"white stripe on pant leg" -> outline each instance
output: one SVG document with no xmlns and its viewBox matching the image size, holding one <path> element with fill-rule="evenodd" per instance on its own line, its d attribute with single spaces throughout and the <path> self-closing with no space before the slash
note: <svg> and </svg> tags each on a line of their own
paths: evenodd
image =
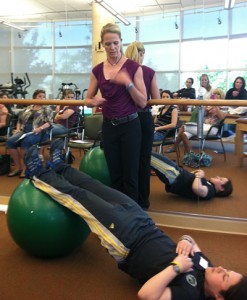
<svg viewBox="0 0 247 300">
<path fill-rule="evenodd" d="M 83 218 L 90 228 L 93 233 L 97 234 L 97 235 L 101 241 L 102 246 L 106 248 L 111 256 L 113 256 L 116 261 L 121 261 L 125 259 L 128 255 L 130 250 L 124 246 L 122 242 L 115 236 L 88 211 L 85 207 L 71 196 L 63 193 L 57 190 L 48 184 L 42 181 L 35 177 L 34 176 L 33 184 L 39 189 L 46 193 L 56 201 L 69 209 Z"/>
<path fill-rule="evenodd" d="M 151 166 L 153 167 L 160 172 L 166 176 L 169 181 L 170 184 L 172 184 L 179 174 L 180 174 L 178 170 L 177 170 L 172 166 L 157 158 L 153 156 L 151 156 Z"/>
</svg>

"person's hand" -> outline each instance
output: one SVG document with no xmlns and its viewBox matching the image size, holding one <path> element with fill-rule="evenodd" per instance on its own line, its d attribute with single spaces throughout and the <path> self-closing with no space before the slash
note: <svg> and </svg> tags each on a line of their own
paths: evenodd
<svg viewBox="0 0 247 300">
<path fill-rule="evenodd" d="M 190 172 L 194 174 L 195 174 L 196 178 L 198 175 L 198 177 L 203 178 L 205 177 L 205 172 L 203 170 L 199 169 L 197 170 Z"/>
<path fill-rule="evenodd" d="M 38 134 L 42 132 L 40 131 L 44 130 L 40 127 L 38 127 L 34 129 L 33 130 L 32 132 L 35 134 Z"/>
<path fill-rule="evenodd" d="M 177 254 L 182 255 L 188 256 L 188 255 L 192 254 L 192 250 L 193 246 L 188 240 L 180 240 L 177 245 L 176 252 Z"/>
<path fill-rule="evenodd" d="M 121 85 L 125 85 L 127 87 L 132 81 L 129 74 L 126 69 L 127 68 L 124 68 L 118 72 L 114 78 L 114 79 L 110 80 L 113 82 Z"/>
<path fill-rule="evenodd" d="M 233 97 L 237 97 L 239 94 L 239 92 L 237 91 L 233 91 L 232 94 Z"/>
<path fill-rule="evenodd" d="M 17 129 L 14 129 L 13 132 L 13 134 L 19 133 L 21 131 Z"/>
<path fill-rule="evenodd" d="M 106 101 L 106 99 L 99 96 L 94 96 L 91 100 L 91 104 L 94 106 L 99 106 L 105 103 Z"/>
<path fill-rule="evenodd" d="M 173 261 L 174 262 L 178 263 L 178 264 L 181 269 L 181 273 L 185 273 L 191 271 L 192 271 L 193 263 L 191 258 L 187 256 L 179 254 Z"/>
</svg>

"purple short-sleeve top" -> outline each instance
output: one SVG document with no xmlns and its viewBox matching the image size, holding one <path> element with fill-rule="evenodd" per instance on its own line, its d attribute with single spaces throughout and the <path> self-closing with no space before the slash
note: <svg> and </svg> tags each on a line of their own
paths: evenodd
<svg viewBox="0 0 247 300">
<path fill-rule="evenodd" d="M 137 110 L 137 107 L 129 92 L 127 91 L 125 86 L 117 84 L 105 78 L 103 68 L 104 63 L 101 63 L 94 67 L 92 71 L 98 82 L 98 84 L 102 97 L 107 100 L 102 106 L 102 112 L 104 117 L 109 118 L 124 117 L 138 111 Z M 131 60 L 127 59 L 120 70 L 126 69 L 129 74 L 132 81 L 134 81 L 134 76 L 138 68 L 140 67 L 139 64 Z"/>
</svg>

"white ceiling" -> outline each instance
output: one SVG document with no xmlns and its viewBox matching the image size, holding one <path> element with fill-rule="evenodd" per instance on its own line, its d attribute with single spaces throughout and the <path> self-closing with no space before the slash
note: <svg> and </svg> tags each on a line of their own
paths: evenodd
<svg viewBox="0 0 247 300">
<path fill-rule="evenodd" d="M 77 19 L 78 20 L 88 18 L 86 19 L 91 19 L 92 4 L 92 0 L 0 0 L 0 20 L 3 20 L 16 23 L 21 22 L 52 21 Z M 186 8 L 196 9 L 198 8 L 210 6 L 222 6 L 222 10 L 224 7 L 224 0 L 127 0 L 123 1 L 111 0 L 104 0 L 124 16 L 133 15 L 139 15 L 148 14 L 157 11 L 163 12 L 184 10 Z M 236 3 L 241 2 L 246 2 L 243 0 L 236 0 Z"/>
</svg>

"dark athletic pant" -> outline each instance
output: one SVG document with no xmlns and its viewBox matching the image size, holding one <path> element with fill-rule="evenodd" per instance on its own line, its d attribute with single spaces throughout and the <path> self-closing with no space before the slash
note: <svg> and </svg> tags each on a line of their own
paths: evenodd
<svg viewBox="0 0 247 300">
<path fill-rule="evenodd" d="M 61 204 L 67 207 L 83 218 L 88 224 L 92 232 L 96 233 L 101 240 L 102 245 L 107 248 L 109 252 L 118 262 L 122 261 L 128 256 L 129 252 L 133 245 L 139 241 L 148 230 L 152 231 L 155 226 L 153 222 L 145 211 L 134 201 L 127 196 L 120 192 L 104 185 L 100 182 L 93 179 L 84 173 L 63 163 L 54 166 L 54 170 L 43 170 L 38 178 L 34 178 L 33 182 L 36 187 L 44 191 Z"/>
</svg>

